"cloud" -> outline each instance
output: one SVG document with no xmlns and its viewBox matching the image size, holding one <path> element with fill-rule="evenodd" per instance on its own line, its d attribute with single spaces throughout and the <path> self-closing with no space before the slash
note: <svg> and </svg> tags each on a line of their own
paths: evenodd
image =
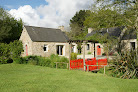
<svg viewBox="0 0 138 92">
<path fill-rule="evenodd" d="M 20 18 L 27 24 L 33 26 L 37 26 L 46 27 L 57 28 L 57 27 L 62 25 L 67 26 L 69 25 L 69 20 L 73 17 L 77 10 L 78 11 L 82 9 L 88 9 L 89 7 L 93 2 L 93 0 L 46 0 L 47 3 L 48 1 L 48 5 L 40 5 L 39 7 L 33 8 L 29 5 L 20 6 L 18 9 L 12 9 L 8 12 L 16 18 L 18 19 Z"/>
</svg>

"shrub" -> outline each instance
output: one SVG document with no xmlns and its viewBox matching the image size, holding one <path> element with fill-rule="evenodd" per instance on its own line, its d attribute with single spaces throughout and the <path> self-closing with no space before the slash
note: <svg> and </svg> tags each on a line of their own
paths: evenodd
<svg viewBox="0 0 138 92">
<path fill-rule="evenodd" d="M 35 60 L 30 60 L 29 59 L 28 64 L 34 65 L 38 65 L 37 62 L 39 61 Z"/>
<path fill-rule="evenodd" d="M 71 53 L 71 60 L 73 60 L 77 59 L 77 54 L 75 53 Z"/>
<path fill-rule="evenodd" d="M 107 55 L 105 54 L 107 53 L 102 53 L 103 56 Z"/>
<path fill-rule="evenodd" d="M 60 62 L 60 57 L 57 55 L 53 54 L 50 56 L 51 64 L 50 62 L 50 67 L 55 68 L 56 67 L 56 63 L 54 62 Z"/>
<path fill-rule="evenodd" d="M 92 52 L 88 52 L 88 55 L 92 54 L 90 53 Z"/>
<path fill-rule="evenodd" d="M 116 66 L 110 66 L 108 70 L 112 73 L 110 74 L 111 76 L 125 79 L 138 78 L 138 74 L 137 73 L 138 69 L 138 65 L 136 63 L 136 51 L 132 51 L 126 50 L 124 51 L 122 51 L 121 54 L 120 54 L 117 56 L 116 57 L 113 61 L 115 61 L 112 63 Z"/>
<path fill-rule="evenodd" d="M 69 62 L 68 58 L 64 57 L 60 57 L 60 62 L 63 62 L 68 63 Z M 62 68 L 63 69 L 67 68 L 67 64 L 61 63 L 62 64 L 58 64 L 58 68 Z"/>
<path fill-rule="evenodd" d="M 46 58 L 43 64 L 43 66 L 50 67 L 51 59 L 47 58 Z"/>
<path fill-rule="evenodd" d="M 8 44 L 4 43 L 0 43 L 0 60 L 1 64 L 3 64 L 7 63 L 7 62 L 10 58 L 10 53 L 11 55 L 10 50 L 10 46 Z"/>
<path fill-rule="evenodd" d="M 15 63 L 22 64 L 26 64 L 37 65 L 49 67 L 54 68 L 56 68 L 56 63 L 54 62 L 68 62 L 68 59 L 65 57 L 61 57 L 57 55 L 52 54 L 50 57 L 46 57 L 45 59 L 45 57 L 37 56 L 30 56 L 22 57 L 18 59 L 15 60 Z M 68 68 L 66 66 L 68 65 L 64 64 L 58 64 L 58 68 Z"/>
<path fill-rule="evenodd" d="M 12 63 L 18 64 L 22 64 L 22 62 L 21 58 L 17 58 L 13 60 L 15 61 Z"/>
<path fill-rule="evenodd" d="M 7 63 L 11 63 L 13 60 L 16 64 L 18 62 L 19 64 L 18 60 L 19 62 L 18 58 L 19 60 L 22 50 L 23 52 L 23 47 L 21 42 L 16 40 L 16 41 L 8 43 L 10 44 L 2 43 L 0 45 L 0 62 L 3 64 Z"/>
</svg>

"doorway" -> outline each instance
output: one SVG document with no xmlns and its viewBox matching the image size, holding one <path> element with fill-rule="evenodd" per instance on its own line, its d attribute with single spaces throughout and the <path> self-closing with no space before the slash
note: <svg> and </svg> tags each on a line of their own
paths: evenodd
<svg viewBox="0 0 138 92">
<path fill-rule="evenodd" d="M 97 55 L 101 55 L 101 48 L 98 44 L 97 49 Z"/>
<path fill-rule="evenodd" d="M 26 44 L 26 56 L 28 56 L 28 46 Z"/>
</svg>

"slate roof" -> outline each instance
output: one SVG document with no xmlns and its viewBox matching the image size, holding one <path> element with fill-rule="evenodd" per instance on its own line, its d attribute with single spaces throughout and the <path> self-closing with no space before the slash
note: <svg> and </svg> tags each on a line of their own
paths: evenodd
<svg viewBox="0 0 138 92">
<path fill-rule="evenodd" d="M 102 29 L 99 31 L 100 30 L 95 31 L 91 31 L 93 32 L 87 34 L 86 37 L 92 36 L 94 34 L 98 33 L 102 35 L 105 35 L 103 34 L 107 33 L 110 35 L 108 36 L 116 37 L 120 37 L 120 35 L 122 31 L 125 27 L 123 25 L 122 27 L 118 27 L 106 28 Z M 132 31 L 128 31 L 123 35 L 122 40 L 132 39 L 136 39 L 137 38 L 136 34 L 134 30 L 130 30 Z M 129 32 L 129 33 L 128 34 L 128 32 Z"/>
<path fill-rule="evenodd" d="M 128 30 L 124 35 L 122 38 L 122 40 L 135 39 L 137 39 L 137 34 L 135 30 Z"/>
<path fill-rule="evenodd" d="M 63 33 L 60 29 L 46 28 L 40 27 L 28 26 L 24 26 L 26 29 L 32 41 L 37 42 L 67 42 L 69 40 L 67 36 L 66 37 L 65 33 Z"/>
</svg>

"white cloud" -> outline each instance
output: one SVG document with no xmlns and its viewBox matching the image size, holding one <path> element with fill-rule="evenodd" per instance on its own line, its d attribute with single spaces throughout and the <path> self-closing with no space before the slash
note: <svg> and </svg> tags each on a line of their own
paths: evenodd
<svg viewBox="0 0 138 92">
<path fill-rule="evenodd" d="M 48 1 L 48 5 L 40 5 L 40 6 L 33 9 L 30 5 L 27 5 L 21 6 L 16 10 L 17 9 L 12 9 L 8 12 L 16 18 L 19 19 L 17 18 L 22 18 L 22 19 L 26 24 L 34 26 L 48 27 L 57 28 L 57 27 L 62 25 L 67 26 L 69 25 L 69 20 L 73 17 L 77 10 L 78 11 L 82 9 L 88 9 L 89 7 L 93 2 L 93 0 L 46 0 L 47 3 Z"/>
</svg>

